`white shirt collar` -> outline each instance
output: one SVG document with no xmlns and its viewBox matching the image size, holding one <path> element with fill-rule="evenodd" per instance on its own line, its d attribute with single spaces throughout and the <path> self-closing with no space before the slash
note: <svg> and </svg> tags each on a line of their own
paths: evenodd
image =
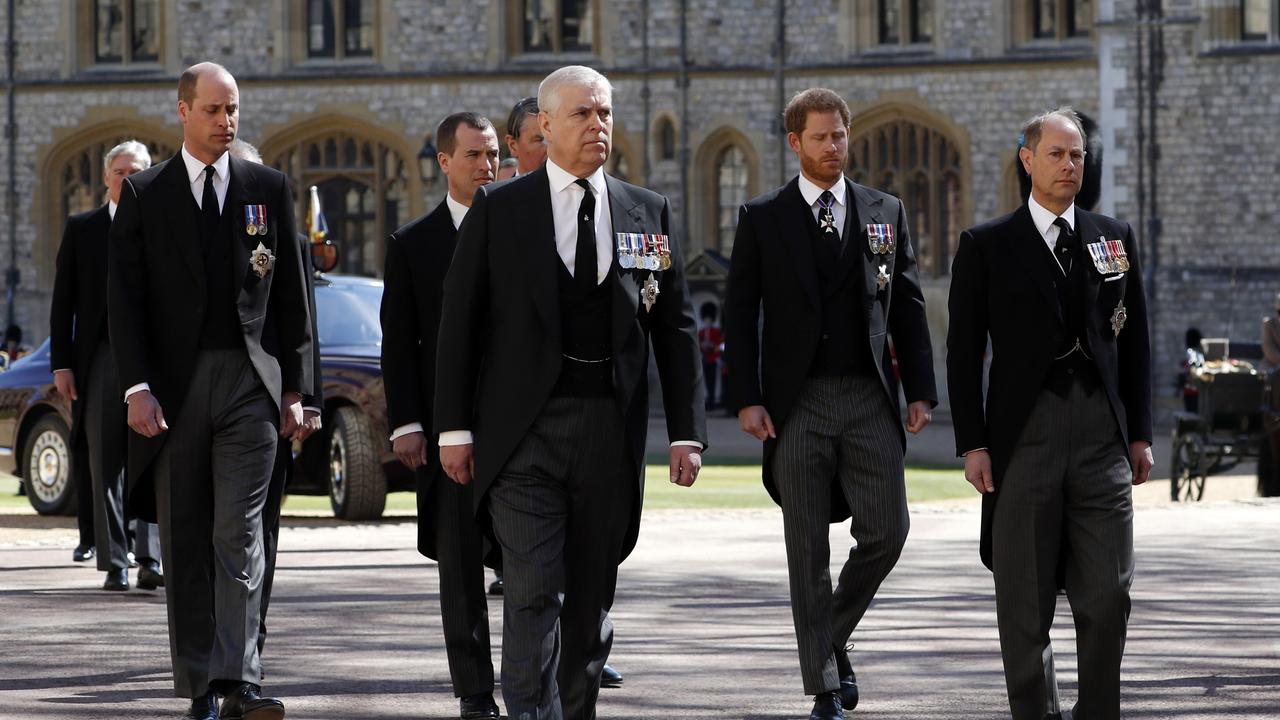
<svg viewBox="0 0 1280 720">
<path fill-rule="evenodd" d="M 113 221 L 118 206 L 116 202 L 109 200 L 108 204 L 109 216 Z"/>
<path fill-rule="evenodd" d="M 455 230 L 459 228 L 470 207 L 464 205 L 451 196 L 453 195 L 446 193 L 446 203 L 452 219 Z"/>
<path fill-rule="evenodd" d="M 800 191 L 808 205 L 812 206 L 816 204 L 824 189 L 812 182 L 801 173 L 798 177 Z M 842 176 L 840 181 L 836 182 L 830 189 L 836 203 L 842 206 L 846 204 L 846 191 L 847 187 Z"/>
<path fill-rule="evenodd" d="M 1033 194 L 1029 196 L 1028 205 L 1035 226 L 1042 236 L 1047 236 L 1051 227 L 1058 216 L 1037 202 Z M 1072 229 L 1075 230 L 1075 207 L 1073 202 L 1061 215 Z"/>
<path fill-rule="evenodd" d="M 579 179 L 560 167 L 548 158 L 546 165 L 551 190 L 558 193 L 563 191 Z M 602 196 L 605 192 L 605 175 L 602 166 L 586 178 L 597 197 Z"/>
<path fill-rule="evenodd" d="M 202 177 L 206 164 L 189 153 L 184 143 L 181 149 L 181 156 L 185 165 L 190 183 L 194 184 L 198 181 L 204 182 Z M 229 178 L 229 153 L 224 152 L 213 164 L 217 181 L 224 182 Z"/>
</svg>

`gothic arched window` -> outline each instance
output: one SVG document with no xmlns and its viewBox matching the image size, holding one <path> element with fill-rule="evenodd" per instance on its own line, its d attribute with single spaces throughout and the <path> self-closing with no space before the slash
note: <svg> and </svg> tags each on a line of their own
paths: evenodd
<svg viewBox="0 0 1280 720">
<path fill-rule="evenodd" d="M 338 272 L 370 276 L 382 276 L 384 260 L 383 252 L 386 236 L 410 218 L 408 169 L 401 154 L 380 142 L 342 131 L 334 131 L 297 142 L 268 158 L 269 163 L 287 174 L 292 181 L 297 202 L 296 215 L 300 232 L 305 228 L 311 186 L 316 186 L 329 231 L 328 236 L 339 248 Z"/>
<path fill-rule="evenodd" d="M 949 272 L 949 259 L 954 252 L 962 221 L 961 160 L 956 144 L 940 131 L 906 119 L 898 119 L 872 127 L 853 138 L 850 147 L 850 176 L 856 182 L 876 188 L 899 197 L 905 203 L 909 226 L 921 271 L 925 276 L 940 276 Z"/>
</svg>

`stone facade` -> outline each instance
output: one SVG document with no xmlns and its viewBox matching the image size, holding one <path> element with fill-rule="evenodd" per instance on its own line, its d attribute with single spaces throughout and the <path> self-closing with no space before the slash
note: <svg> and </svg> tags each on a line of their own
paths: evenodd
<svg viewBox="0 0 1280 720">
<path fill-rule="evenodd" d="M 424 212 L 442 197 L 443 188 L 418 178 L 416 153 L 441 116 L 460 109 L 482 110 L 501 128 L 513 100 L 531 93 L 549 68 L 574 61 L 608 72 L 616 86 L 617 150 L 626 156 L 630 177 L 669 195 L 680 222 L 687 223 L 689 256 L 715 245 L 717 160 L 725 147 L 738 147 L 746 158 L 749 195 L 764 192 L 798 171 L 780 130 L 776 0 L 689 1 L 687 113 L 681 113 L 680 13 L 678 0 L 648 0 L 618 0 L 591 2 L 592 52 L 557 55 L 524 53 L 518 45 L 521 3 L 501 0 L 385 0 L 374 3 L 376 49 L 372 58 L 306 59 L 305 1 L 162 0 L 159 62 L 103 66 L 92 63 L 92 2 L 17 2 L 14 173 L 15 320 L 37 341 L 45 335 L 54 259 L 63 221 L 56 211 L 57 162 L 79 145 L 107 132 L 136 132 L 175 143 L 181 137 L 174 110 L 176 77 L 184 66 L 204 58 L 222 62 L 241 80 L 242 136 L 270 153 L 325 128 L 377 139 L 409 166 L 411 196 L 400 214 Z M 1019 124 L 1038 110 L 1069 102 L 1098 122 L 1105 149 L 1102 211 L 1129 221 L 1141 238 L 1152 283 L 1157 399 L 1164 410 L 1177 399 L 1171 383 L 1186 326 L 1251 342 L 1280 284 L 1280 196 L 1272 186 L 1280 168 L 1280 152 L 1271 138 L 1280 107 L 1280 43 L 1224 40 L 1233 10 L 1228 0 L 1165 0 L 1163 78 L 1157 89 L 1157 192 L 1142 194 L 1154 175 L 1138 148 L 1139 108 L 1149 106 L 1145 76 L 1147 48 L 1137 46 L 1137 0 L 1095 0 L 1097 21 L 1089 38 L 1026 41 L 1015 26 L 1025 14 L 1015 0 L 937 0 L 930 44 L 879 46 L 872 25 L 878 0 L 785 0 L 783 98 L 812 85 L 828 86 L 845 95 L 855 113 L 854 136 L 873 118 L 898 118 L 940 131 L 959 151 L 961 228 L 1007 211 L 1018 201 L 1011 170 Z M 945 345 L 947 277 L 944 271 L 925 280 L 940 380 Z M 654 131 L 661 119 L 688 133 L 687 187 L 681 185 L 681 157 L 659 159 Z M 0 264 L 9 266 L 10 228 L 0 225 Z M 8 182 L 9 146 L 0 142 L 0 175 Z M 1157 244 L 1151 248 L 1153 205 L 1162 222 Z"/>
</svg>

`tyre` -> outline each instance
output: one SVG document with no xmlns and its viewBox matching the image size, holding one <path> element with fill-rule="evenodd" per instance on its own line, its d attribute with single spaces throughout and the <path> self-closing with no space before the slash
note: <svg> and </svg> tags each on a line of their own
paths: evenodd
<svg viewBox="0 0 1280 720">
<path fill-rule="evenodd" d="M 367 520 L 380 518 L 385 508 L 387 488 L 368 419 L 355 407 L 339 407 L 334 413 L 330 423 L 331 429 L 328 436 L 327 470 L 329 496 L 335 517 L 347 520 Z"/>
<path fill-rule="evenodd" d="M 67 426 L 55 412 L 40 417 L 28 434 L 22 450 L 23 476 L 30 504 L 40 515 L 74 515 L 77 506 L 76 489 L 72 474 L 70 434 Z"/>
</svg>

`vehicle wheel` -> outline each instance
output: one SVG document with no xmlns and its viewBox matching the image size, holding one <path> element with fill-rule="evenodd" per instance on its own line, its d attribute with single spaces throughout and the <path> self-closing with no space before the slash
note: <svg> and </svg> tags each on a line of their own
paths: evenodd
<svg viewBox="0 0 1280 720">
<path fill-rule="evenodd" d="M 328 486 L 331 505 L 336 517 L 347 520 L 366 520 L 380 518 L 385 508 L 387 488 L 368 419 L 356 407 L 340 407 L 333 413 L 328 446 Z"/>
<path fill-rule="evenodd" d="M 32 428 L 24 445 L 22 459 L 24 463 L 24 482 L 30 504 L 40 515 L 61 515 L 74 514 L 77 505 L 75 484 L 72 479 L 70 434 L 66 425 L 57 414 L 49 414 L 40 418 Z"/>
<path fill-rule="evenodd" d="M 1199 501 L 1203 495 L 1206 477 L 1202 468 L 1203 458 L 1203 450 L 1202 443 L 1198 435 L 1193 433 L 1174 434 L 1172 446 L 1172 455 L 1170 467 L 1170 495 L 1172 501 Z"/>
</svg>

